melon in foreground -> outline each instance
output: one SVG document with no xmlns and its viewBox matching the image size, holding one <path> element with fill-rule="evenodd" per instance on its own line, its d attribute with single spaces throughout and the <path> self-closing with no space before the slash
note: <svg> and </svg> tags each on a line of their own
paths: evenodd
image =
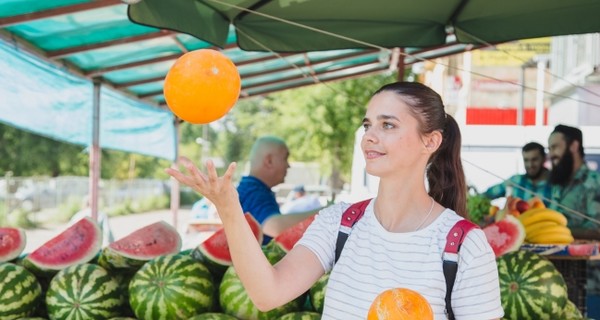
<svg viewBox="0 0 600 320">
<path fill-rule="evenodd" d="M 370 320 L 387 320 L 391 319 L 400 320 L 411 320 L 415 319 L 424 320 L 434 320 L 432 308 L 426 298 L 416 291 L 406 288 L 393 288 L 381 292 L 373 301 L 369 309 L 367 319 Z"/>
<path fill-rule="evenodd" d="M 305 294 L 277 308 L 271 310 L 267 312 L 263 312 L 258 309 L 251 300 L 242 284 L 233 266 L 229 267 L 223 277 L 219 289 L 219 299 L 221 307 L 225 313 L 242 320 L 269 320 L 276 319 L 288 313 L 301 311 L 303 305 L 305 300 Z"/>
<path fill-rule="evenodd" d="M 299 312 L 294 312 L 286 314 L 276 319 L 279 320 L 320 320 L 321 318 L 321 314 L 319 313 L 306 311 L 303 311 Z"/>
<path fill-rule="evenodd" d="M 229 315 L 222 313 L 204 313 L 193 317 L 187 320 L 238 320 L 238 319 Z"/>
<path fill-rule="evenodd" d="M 502 305 L 505 313 L 504 319 L 514 320 L 543 319 L 551 320 L 564 312 L 568 302 L 567 286 L 561 274 L 550 261 L 537 254 L 527 251 L 520 250 L 505 254 L 497 259 Z"/>
<path fill-rule="evenodd" d="M 329 280 L 330 273 L 327 273 L 322 276 L 317 281 L 309 290 L 309 299 L 312 306 L 317 313 L 322 313 L 324 308 L 324 302 L 327 284 Z"/>
<path fill-rule="evenodd" d="M 518 250 L 524 242 L 526 233 L 523 225 L 517 218 L 511 215 L 507 215 L 504 219 L 486 226 L 483 230 L 484 233 L 488 242 L 492 248 L 496 257 L 499 257 L 509 252 L 512 252 Z"/>
<path fill-rule="evenodd" d="M 170 254 L 174 254 L 179 252 L 182 244 L 181 237 L 175 228 L 163 221 L 160 221 L 141 228 L 120 239 L 103 249 L 98 262 L 100 265 L 109 270 L 116 269 L 132 270 L 137 270 L 146 262 L 157 257 Z"/>
<path fill-rule="evenodd" d="M 162 256 L 148 262 L 141 267 L 131 280 L 129 286 L 130 304 L 137 318 L 141 320 L 165 320 L 188 319 L 196 315 L 210 311 L 215 298 L 216 290 L 209 270 L 200 262 L 187 255 L 176 254 Z"/>
<path fill-rule="evenodd" d="M 23 251 L 26 245 L 26 235 L 23 229 L 18 228 L 6 227 L 2 227 L 0 230 L 0 263 L 5 262 L 11 261 L 17 258 Z"/>
<path fill-rule="evenodd" d="M 221 278 L 223 274 L 232 263 L 232 261 L 226 236 L 223 228 L 221 228 L 195 248 L 190 255 L 195 259 L 202 262 L 206 265 L 217 280 Z M 262 243 L 263 235 L 259 222 L 250 214 L 246 212 L 245 217 L 258 243 Z"/>
<path fill-rule="evenodd" d="M 41 301 L 42 299 L 41 287 L 34 275 L 24 268 L 18 265 L 11 263 L 0 263 L 0 319 L 9 320 L 31 316 Z"/>
<path fill-rule="evenodd" d="M 46 297 L 46 302 L 49 319 L 84 319 L 94 320 L 109 319 L 119 315 L 124 303 L 122 294 L 119 290 L 119 286 L 116 280 L 104 269 L 98 265 L 90 264 L 79 264 L 67 268 L 56 274 L 50 283 Z"/>
<path fill-rule="evenodd" d="M 285 230 L 280 234 L 272 240 L 278 246 L 282 248 L 285 253 L 289 252 L 300 239 L 303 235 L 306 230 L 314 220 L 316 215 L 313 215 Z"/>
<path fill-rule="evenodd" d="M 94 258 L 100 250 L 102 242 L 102 231 L 96 222 L 88 217 L 84 217 L 69 227 L 61 233 L 48 241 L 28 255 L 23 261 L 23 265 L 34 273 L 44 275 L 49 273 L 53 273 L 71 266 L 88 262 Z"/>
</svg>

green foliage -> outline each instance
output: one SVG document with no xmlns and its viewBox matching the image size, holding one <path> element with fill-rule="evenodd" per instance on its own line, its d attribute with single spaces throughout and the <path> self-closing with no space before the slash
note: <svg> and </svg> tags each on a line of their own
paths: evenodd
<svg viewBox="0 0 600 320">
<path fill-rule="evenodd" d="M 129 200 L 103 209 L 107 214 L 109 216 L 121 216 L 130 214 L 135 213 L 147 212 L 149 211 L 168 208 L 169 204 L 169 197 L 165 195 L 161 195 L 159 196 L 154 196 L 145 198 L 141 200 L 137 200 L 133 201 Z"/>
<path fill-rule="evenodd" d="M 17 227 L 25 229 L 32 229 L 37 227 L 37 223 L 36 223 L 30 218 L 31 212 L 24 210 L 19 208 L 19 209 L 14 210 L 9 213 L 7 219 L 7 225 L 10 227 Z"/>
<path fill-rule="evenodd" d="M 76 196 L 77 197 L 70 197 L 64 202 L 59 205 L 57 214 L 54 216 L 57 222 L 68 222 L 82 207 L 82 202 L 81 198 Z"/>
<path fill-rule="evenodd" d="M 489 212 L 491 205 L 491 201 L 485 195 L 479 194 L 468 194 L 467 199 L 467 211 L 469 219 L 473 222 L 479 224 L 483 222 L 484 218 Z"/>
<path fill-rule="evenodd" d="M 64 175 L 84 176 L 89 174 L 89 154 L 84 146 L 77 145 L 61 142 L 25 131 L 2 124 L 0 124 L 0 169 L 0 175 L 4 175 L 11 170 L 14 176 L 49 176 L 53 177 Z M 101 167 L 101 179 L 125 179 L 133 177 L 144 178 L 156 178 L 163 179 L 168 176 L 162 170 L 170 165 L 167 160 L 141 155 L 136 155 L 120 151 L 102 150 Z"/>
</svg>

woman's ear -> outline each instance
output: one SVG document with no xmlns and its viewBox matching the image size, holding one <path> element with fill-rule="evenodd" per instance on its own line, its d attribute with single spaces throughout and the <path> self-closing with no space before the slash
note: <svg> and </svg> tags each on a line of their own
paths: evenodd
<svg viewBox="0 0 600 320">
<path fill-rule="evenodd" d="M 429 134 L 425 137 L 425 146 L 427 150 L 429 153 L 433 153 L 438 149 L 441 144 L 442 140 L 442 136 L 441 132 L 436 130 Z"/>
</svg>

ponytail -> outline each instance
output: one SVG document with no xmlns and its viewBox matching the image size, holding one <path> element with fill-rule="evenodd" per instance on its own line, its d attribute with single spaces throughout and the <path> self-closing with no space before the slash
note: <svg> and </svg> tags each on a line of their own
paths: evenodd
<svg viewBox="0 0 600 320">
<path fill-rule="evenodd" d="M 429 193 L 432 198 L 445 207 L 453 210 L 461 216 L 466 217 L 466 206 L 467 188 L 460 155 L 461 147 L 461 137 L 460 130 L 457 123 L 452 116 L 446 115 L 445 127 L 443 131 L 443 140 L 438 150 L 430 157 L 427 173 L 427 177 L 429 185 Z"/>
</svg>

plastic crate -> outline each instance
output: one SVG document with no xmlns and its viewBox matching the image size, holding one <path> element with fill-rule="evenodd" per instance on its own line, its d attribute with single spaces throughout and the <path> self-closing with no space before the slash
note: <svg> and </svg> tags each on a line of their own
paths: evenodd
<svg viewBox="0 0 600 320">
<path fill-rule="evenodd" d="M 586 290 L 587 268 L 587 264 L 588 260 L 582 259 L 556 259 L 556 257 L 549 257 L 551 261 L 557 269 L 562 274 L 567 286 L 569 299 L 576 305 L 583 315 L 586 315 L 587 308 L 586 305 Z"/>
</svg>

